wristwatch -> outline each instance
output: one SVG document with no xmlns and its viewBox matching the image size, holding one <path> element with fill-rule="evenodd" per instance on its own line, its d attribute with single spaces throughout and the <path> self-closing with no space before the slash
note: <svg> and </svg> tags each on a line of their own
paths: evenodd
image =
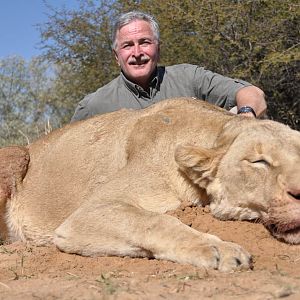
<svg viewBox="0 0 300 300">
<path fill-rule="evenodd" d="M 244 106 L 240 108 L 239 109 L 237 113 L 237 114 L 252 113 L 256 119 L 256 114 L 252 107 L 248 106 Z"/>
</svg>

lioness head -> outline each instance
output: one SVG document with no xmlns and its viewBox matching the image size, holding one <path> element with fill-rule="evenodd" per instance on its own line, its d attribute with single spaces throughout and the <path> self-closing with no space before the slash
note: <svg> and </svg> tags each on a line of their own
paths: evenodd
<svg viewBox="0 0 300 300">
<path fill-rule="evenodd" d="M 194 183 L 205 189 L 209 197 L 212 214 L 221 219 L 260 220 L 270 231 L 277 238 L 293 244 L 300 244 L 300 132 L 291 129 L 284 125 L 272 121 L 262 120 L 247 120 L 243 118 L 237 118 L 225 126 L 213 149 L 205 149 L 201 147 L 185 145 L 177 146 L 175 158 L 180 167 Z"/>
</svg>

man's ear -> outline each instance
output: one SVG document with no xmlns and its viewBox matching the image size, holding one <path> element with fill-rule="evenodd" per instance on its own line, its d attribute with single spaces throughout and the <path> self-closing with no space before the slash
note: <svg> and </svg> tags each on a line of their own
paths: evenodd
<svg viewBox="0 0 300 300">
<path fill-rule="evenodd" d="M 195 183 L 201 187 L 206 188 L 209 182 L 211 182 L 215 177 L 219 164 L 219 163 L 225 152 L 224 149 L 212 148 L 214 149 L 207 149 L 199 146 L 185 145 L 179 145 L 175 150 L 175 160 L 178 164 L 180 169 Z"/>
<path fill-rule="evenodd" d="M 116 61 L 119 66 L 120 66 L 119 59 L 118 60 L 118 55 L 115 49 L 113 49 L 113 53 Z"/>
</svg>

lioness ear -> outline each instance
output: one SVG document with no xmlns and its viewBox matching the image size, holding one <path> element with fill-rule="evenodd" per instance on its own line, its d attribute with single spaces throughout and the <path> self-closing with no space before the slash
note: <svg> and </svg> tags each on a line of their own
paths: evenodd
<svg viewBox="0 0 300 300">
<path fill-rule="evenodd" d="M 181 170 L 186 173 L 186 175 L 201 187 L 206 188 L 207 184 L 214 178 L 220 161 L 220 160 L 225 152 L 219 149 L 207 149 L 199 146 L 185 145 L 179 145 L 175 150 L 175 160 L 178 164 Z"/>
</svg>

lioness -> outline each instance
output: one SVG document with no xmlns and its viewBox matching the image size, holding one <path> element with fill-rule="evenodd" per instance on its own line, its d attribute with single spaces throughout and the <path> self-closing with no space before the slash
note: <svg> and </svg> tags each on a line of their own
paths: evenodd
<svg viewBox="0 0 300 300">
<path fill-rule="evenodd" d="M 26 148 L 18 147 L 4 148 L 0 150 L 1 171 L 0 176 L 0 206 L 2 210 L 2 236 L 10 240 L 30 240 L 40 244 L 54 243 L 60 250 L 87 256 L 108 255 L 139 257 L 150 257 L 222 270 L 246 269 L 251 267 L 251 255 L 237 244 L 224 241 L 215 236 L 197 231 L 182 223 L 177 218 L 163 213 L 177 208 L 185 200 L 197 205 L 209 205 L 213 215 L 219 219 L 258 220 L 268 227 L 274 236 L 292 244 L 300 244 L 300 133 L 276 122 L 237 116 L 204 102 L 197 100 L 183 98 L 164 101 L 141 111 L 123 110 L 99 116 L 64 127 L 30 145 Z"/>
</svg>

